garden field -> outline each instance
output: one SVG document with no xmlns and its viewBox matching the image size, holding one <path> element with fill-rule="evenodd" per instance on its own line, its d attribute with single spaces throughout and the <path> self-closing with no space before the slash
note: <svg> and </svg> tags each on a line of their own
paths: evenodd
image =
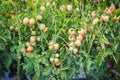
<svg viewBox="0 0 120 80">
<path fill-rule="evenodd" d="M 0 0 L 0 80 L 81 80 L 85 79 L 86 80 L 120 80 L 120 0 Z"/>
</svg>

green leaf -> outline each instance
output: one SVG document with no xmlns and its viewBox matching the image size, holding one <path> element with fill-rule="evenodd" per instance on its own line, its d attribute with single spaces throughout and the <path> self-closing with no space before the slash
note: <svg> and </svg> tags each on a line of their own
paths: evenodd
<svg viewBox="0 0 120 80">
<path fill-rule="evenodd" d="M 17 46 L 14 46 L 10 48 L 10 50 L 11 52 L 15 52 Z"/>
<path fill-rule="evenodd" d="M 119 42 L 115 44 L 114 48 L 114 52 L 116 52 L 118 48 Z"/>
<path fill-rule="evenodd" d="M 24 59 L 25 61 L 23 68 L 25 71 L 26 75 L 28 75 L 32 73 L 33 69 L 33 65 L 31 61 L 29 61 L 31 60 L 25 57 Z"/>
<path fill-rule="evenodd" d="M 23 44 L 19 44 L 21 45 L 17 46 L 16 51 L 18 53 L 20 53 L 21 50 L 24 49 L 25 45 Z"/>
<path fill-rule="evenodd" d="M 46 66 L 50 65 L 48 64 L 48 60 L 44 58 L 43 58 L 41 63 L 45 65 Z"/>
<path fill-rule="evenodd" d="M 51 72 L 51 71 L 50 67 L 46 68 L 45 68 L 42 74 L 45 76 L 49 76 Z"/>
<path fill-rule="evenodd" d="M 5 63 L 6 69 L 10 69 L 9 68 L 12 62 L 12 59 L 10 55 L 6 60 L 6 65 Z"/>
<path fill-rule="evenodd" d="M 5 50 L 5 47 L 6 43 L 4 42 L 2 41 L 4 40 L 0 40 L 0 50 Z"/>
<path fill-rule="evenodd" d="M 101 43 L 101 46 L 104 51 L 105 49 L 105 44 L 103 43 Z"/>
<path fill-rule="evenodd" d="M 1 59 L 1 65 L 2 63 L 4 67 L 5 66 L 6 69 L 9 69 L 10 65 L 11 65 L 12 61 L 11 55 L 6 51 L 3 52 L 3 57 Z"/>
<path fill-rule="evenodd" d="M 70 68 L 69 64 L 68 66 L 63 67 L 60 69 L 64 71 L 69 69 Z"/>
<path fill-rule="evenodd" d="M 110 49 L 108 49 L 101 54 L 103 58 L 103 59 L 109 55 L 112 55 L 113 53 L 114 52 Z"/>
<path fill-rule="evenodd" d="M 105 38 L 101 38 L 101 42 L 107 44 L 109 43 L 107 39 L 104 37 Z"/>
<path fill-rule="evenodd" d="M 34 59 L 33 61 L 34 71 L 35 71 L 34 78 L 36 78 L 36 80 L 39 80 L 40 72 L 39 63 L 38 59 Z"/>
<path fill-rule="evenodd" d="M 67 74 L 66 71 L 61 71 L 60 75 L 61 75 L 62 80 L 66 79 L 67 78 Z"/>
<path fill-rule="evenodd" d="M 18 59 L 21 59 L 21 54 L 18 53 L 17 56 Z"/>
<path fill-rule="evenodd" d="M 87 59 L 87 69 L 90 70 L 91 68 L 91 66 L 92 64 L 94 62 L 89 59 Z"/>
<path fill-rule="evenodd" d="M 39 55 L 33 52 L 29 54 L 27 54 L 25 55 L 30 58 L 34 58 Z"/>
<path fill-rule="evenodd" d="M 32 73 L 33 69 L 32 63 L 31 65 L 30 62 L 26 65 L 24 65 L 24 69 L 26 73 L 26 75 L 28 75 Z"/>
<path fill-rule="evenodd" d="M 97 57 L 96 55 L 95 63 L 95 67 L 98 68 L 99 68 L 102 63 L 102 57 L 98 55 Z"/>
<path fill-rule="evenodd" d="M 7 41 L 4 37 L 0 36 L 0 39 L 4 41 L 4 42 L 8 42 Z"/>
</svg>

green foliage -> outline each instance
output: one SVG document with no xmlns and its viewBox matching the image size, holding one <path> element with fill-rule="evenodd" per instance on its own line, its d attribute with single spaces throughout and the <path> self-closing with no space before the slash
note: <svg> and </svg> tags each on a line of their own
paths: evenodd
<svg viewBox="0 0 120 80">
<path fill-rule="evenodd" d="M 19 80 L 26 79 L 26 76 L 30 75 L 31 80 L 42 80 L 40 79 L 49 80 L 69 80 L 74 77 L 79 77 L 80 73 L 81 74 L 85 75 L 88 79 L 93 80 L 105 80 L 110 79 L 111 75 L 110 71 L 108 71 L 108 65 L 111 61 L 110 62 L 109 56 L 112 56 L 115 63 L 113 64 L 115 64 L 114 68 L 119 71 L 120 55 L 120 27 L 119 29 L 120 23 L 120 18 L 119 20 L 120 14 L 120 4 L 119 0 L 83 0 L 39 0 L 35 2 L 32 0 L 26 2 L 23 0 L 18 1 L 14 0 L 8 0 L 4 1 L 0 1 L 0 37 L 0 79 L 3 75 L 4 71 L 9 69 L 12 63 L 16 62 L 17 68 L 16 66 L 17 72 L 16 72 L 18 79 Z M 70 28 L 74 28 L 76 32 L 75 36 L 79 36 L 78 35 L 77 31 L 81 28 L 85 30 L 85 35 L 80 47 L 75 47 L 75 45 L 73 47 L 73 48 L 77 48 L 78 51 L 76 55 L 74 52 L 70 51 L 69 46 L 70 42 L 68 39 L 69 35 L 68 32 Z M 116 12 L 109 14 L 111 15 L 106 14 L 104 10 L 105 10 L 110 7 L 112 3 L 114 3 L 116 8 Z M 35 19 L 35 24 L 31 26 L 29 21 L 29 25 L 27 25 L 23 24 L 23 19 L 26 17 Z M 50 46 L 49 45 L 50 41 L 52 41 L 59 44 L 59 50 L 49 50 Z M 67 11 L 63 12 L 60 10 L 60 6 L 63 5 L 66 7 L 68 4 L 72 5 L 72 11 L 65 10 Z M 98 23 L 94 24 L 93 23 L 95 18 L 92 18 L 91 14 L 93 11 L 97 13 Z M 49 29 L 45 33 L 44 30 L 40 30 L 39 27 L 41 23 L 46 25 L 45 26 Z M 32 36 L 41 38 L 39 39 L 41 40 L 37 42 L 31 42 L 30 37 Z M 108 22 L 102 21 L 101 16 L 104 15 L 109 17 L 109 21 Z M 28 50 L 29 46 L 25 46 L 27 42 L 30 42 L 30 47 L 31 45 L 33 49 L 32 51 Z M 41 21 L 37 20 L 37 15 L 41 15 L 42 16 L 42 20 Z M 58 54 L 60 55 L 57 58 L 59 61 L 55 63 L 55 55 Z M 54 58 L 54 62 L 50 62 L 50 58 Z M 34 36 L 31 31 L 35 31 L 36 33 Z M 45 10 L 41 11 L 41 6 L 43 10 L 45 6 Z M 118 19 L 114 19 L 116 16 Z M 73 44 L 75 44 L 75 43 L 73 40 Z M 12 30 L 11 28 L 12 25 Z"/>
<path fill-rule="evenodd" d="M 4 50 L 2 51 L 0 51 L 1 53 L 0 54 L 1 56 L 0 57 L 1 65 L 4 65 L 2 67 L 6 69 L 10 69 L 9 68 L 12 62 L 12 58 L 10 54 L 9 55 L 8 51 Z"/>
</svg>

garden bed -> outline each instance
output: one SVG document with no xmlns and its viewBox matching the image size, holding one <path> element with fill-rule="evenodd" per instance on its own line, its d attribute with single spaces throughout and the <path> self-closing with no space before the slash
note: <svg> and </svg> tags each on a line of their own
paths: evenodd
<svg viewBox="0 0 120 80">
<path fill-rule="evenodd" d="M 2 80 L 6 79 L 29 80 L 42 80 L 40 79 L 49 80 L 101 80 L 120 79 L 119 75 L 120 71 L 119 67 L 120 59 L 120 4 L 120 0 L 22 0 L 18 1 L 14 0 L 7 0 L 5 1 L 0 1 L 0 41 L 0 77 Z M 4 72 L 8 71 L 8 73 Z M 8 75 L 5 74 L 10 74 Z"/>
</svg>

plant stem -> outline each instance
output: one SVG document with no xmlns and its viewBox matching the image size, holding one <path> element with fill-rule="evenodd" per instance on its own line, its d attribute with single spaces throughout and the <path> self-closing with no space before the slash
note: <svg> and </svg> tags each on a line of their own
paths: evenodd
<svg viewBox="0 0 120 80">
<path fill-rule="evenodd" d="M 20 60 L 18 58 L 17 67 L 17 74 L 18 80 L 20 80 Z"/>
<path fill-rule="evenodd" d="M 83 67 L 87 79 L 89 80 L 88 75 L 87 74 L 85 66 Z M 86 64 L 85 64 L 86 65 Z"/>
<path fill-rule="evenodd" d="M 60 80 L 58 74 L 55 66 L 54 65 L 53 63 L 54 70 L 56 73 L 57 79 Z"/>
<path fill-rule="evenodd" d="M 17 62 L 17 74 L 18 80 L 20 80 L 20 60 L 18 56 L 19 56 L 19 53 L 17 53 L 17 57 L 18 61 Z M 20 17 L 18 16 L 17 22 L 18 26 L 17 24 L 18 28 L 18 30 L 19 40 L 18 41 L 20 46 L 21 42 L 21 36 L 20 29 L 21 25 L 19 24 L 20 20 Z"/>
</svg>

